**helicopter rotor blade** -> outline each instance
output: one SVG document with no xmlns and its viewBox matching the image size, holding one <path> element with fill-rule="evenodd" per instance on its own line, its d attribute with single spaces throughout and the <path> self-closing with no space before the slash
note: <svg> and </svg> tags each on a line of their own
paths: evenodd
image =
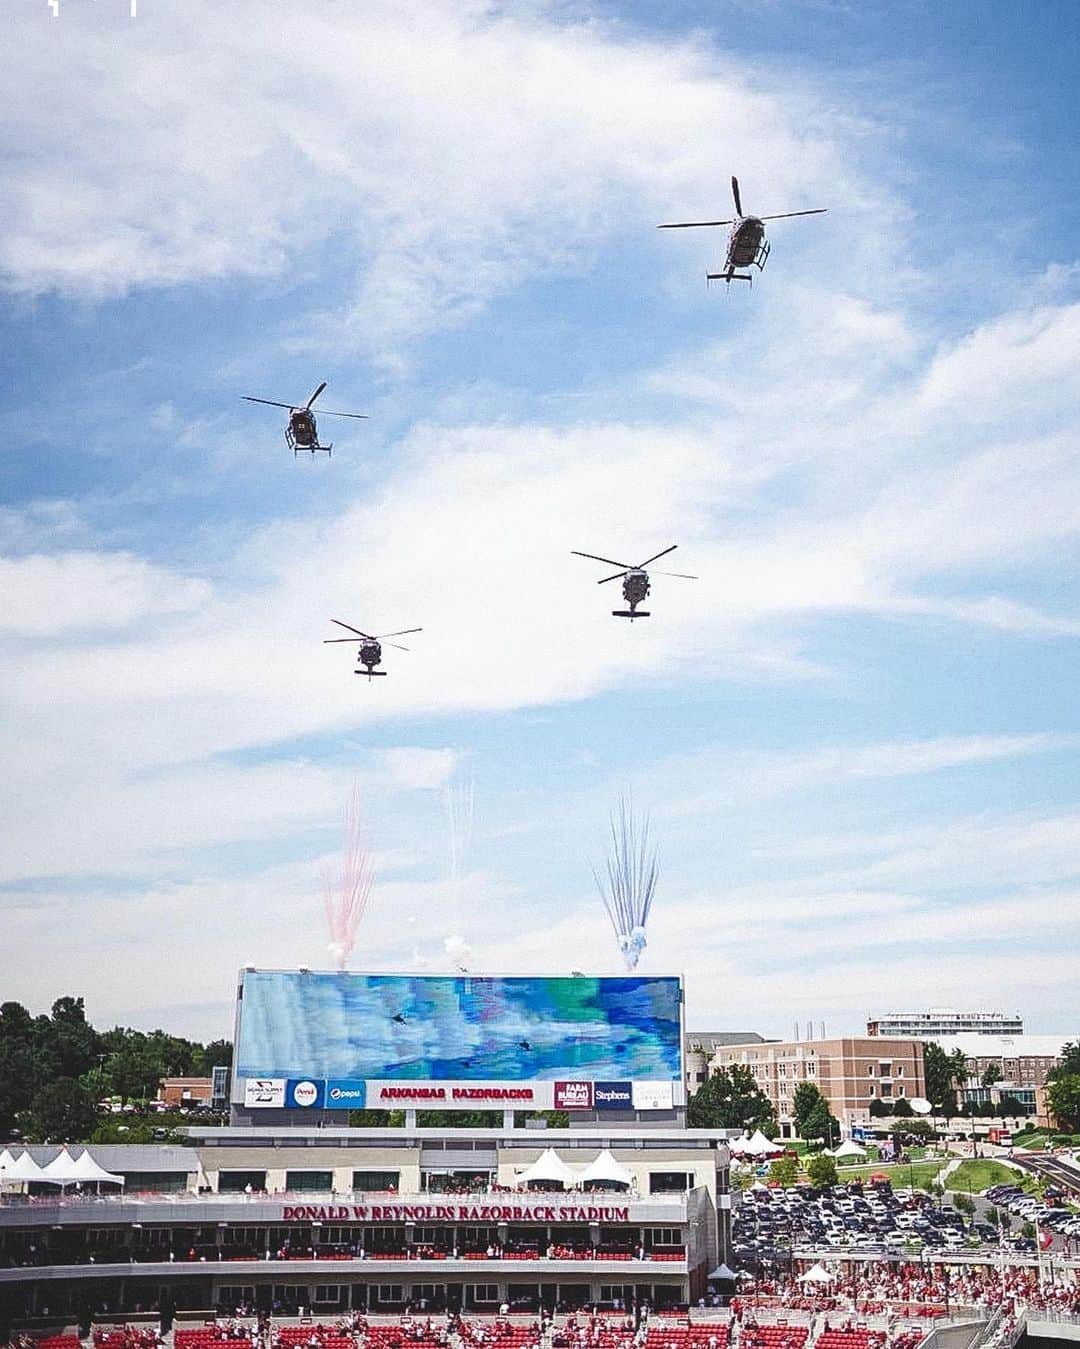
<svg viewBox="0 0 1080 1349">
<path fill-rule="evenodd" d="M 374 640 L 382 641 L 389 637 L 393 637 L 403 635 L 422 632 L 423 628 L 415 628 L 417 629 L 402 630 L 388 634 L 379 635 Z"/>
<path fill-rule="evenodd" d="M 741 199 L 738 178 L 732 175 L 731 182 L 734 201 L 738 217 L 743 217 L 743 212 L 741 204 Z"/>
<path fill-rule="evenodd" d="M 386 642 L 384 644 L 398 650 L 408 652 L 410 648 L 391 642 Z"/>
<path fill-rule="evenodd" d="M 355 633 L 366 640 L 379 640 L 363 632 L 340 620 L 334 619 L 330 619 L 331 622 L 346 629 L 351 632 Z M 347 639 L 337 639 L 340 640 L 349 640 Z"/>
<path fill-rule="evenodd" d="M 281 402 L 254 397 L 253 396 L 241 396 L 243 401 L 251 401 L 256 403 L 278 407 L 287 409 L 291 411 L 295 410 L 295 406 Z"/>
<path fill-rule="evenodd" d="M 651 563 L 668 554 L 679 546 L 676 544 L 665 549 L 639 565 L 639 569 L 643 569 Z"/>
<path fill-rule="evenodd" d="M 313 404 L 327 386 L 327 382 L 323 381 L 314 392 L 309 399 L 306 405 L 306 409 L 310 410 Z"/>
<path fill-rule="evenodd" d="M 807 210 L 761 216 L 759 219 L 764 220 L 771 220 L 827 213 L 827 208 L 819 208 L 811 210 Z"/>
<path fill-rule="evenodd" d="M 655 574 L 663 576 L 672 577 L 683 579 L 701 579 L 698 576 L 691 574 L 661 572 L 656 572 Z"/>
<path fill-rule="evenodd" d="M 628 574 L 628 571 L 623 571 L 610 576 L 606 577 L 597 582 L 597 584 L 604 584 L 613 580 L 622 578 Z"/>
<path fill-rule="evenodd" d="M 357 644 L 357 638 L 342 638 L 340 639 L 323 639 L 323 644 L 346 643 Z"/>
<path fill-rule="evenodd" d="M 319 417 L 330 415 L 355 419 L 369 419 L 369 414 L 354 414 L 345 412 L 333 411 L 325 409 L 320 409 Z"/>
<path fill-rule="evenodd" d="M 681 222 L 661 224 L 656 227 L 659 229 L 690 228 L 722 226 L 734 223 L 731 219 L 694 222 Z"/>
<path fill-rule="evenodd" d="M 577 550 L 571 550 L 572 555 L 579 556 L 618 567 L 624 570 L 633 570 L 632 566 L 615 560 L 585 553 Z"/>
</svg>

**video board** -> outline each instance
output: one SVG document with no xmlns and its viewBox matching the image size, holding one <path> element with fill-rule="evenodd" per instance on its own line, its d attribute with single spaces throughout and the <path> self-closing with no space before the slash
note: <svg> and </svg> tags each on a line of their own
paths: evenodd
<svg viewBox="0 0 1080 1349">
<path fill-rule="evenodd" d="M 241 973 L 235 1059 L 234 1100 L 251 1108 L 476 1107 L 587 1109 L 667 1109 L 683 1103 L 681 980 L 677 977 L 527 976 L 491 977 L 248 970 Z"/>
</svg>

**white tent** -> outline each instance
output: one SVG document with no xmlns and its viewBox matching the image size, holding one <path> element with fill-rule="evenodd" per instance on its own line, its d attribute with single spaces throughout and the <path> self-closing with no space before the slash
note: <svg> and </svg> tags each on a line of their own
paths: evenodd
<svg viewBox="0 0 1080 1349">
<path fill-rule="evenodd" d="M 772 1142 L 768 1139 L 759 1130 L 749 1137 L 743 1137 L 730 1145 L 731 1152 L 740 1156 L 758 1158 L 779 1155 L 783 1150 L 783 1145 Z"/>
<path fill-rule="evenodd" d="M 708 1280 L 727 1280 L 734 1281 L 737 1277 L 736 1273 L 725 1264 L 727 1263 L 722 1263 L 708 1274 Z"/>
<path fill-rule="evenodd" d="M 71 1181 L 82 1183 L 108 1183 L 123 1185 L 125 1181 L 124 1176 L 107 1172 L 91 1155 L 88 1149 L 74 1162 L 74 1173 L 69 1177 Z"/>
<path fill-rule="evenodd" d="M 832 1275 L 820 1264 L 816 1264 L 809 1270 L 800 1276 L 798 1281 L 804 1283 L 808 1282 L 813 1283 L 829 1283 L 833 1282 L 836 1276 Z"/>
<path fill-rule="evenodd" d="M 621 1184 L 628 1187 L 634 1182 L 634 1175 L 614 1158 L 610 1150 L 604 1149 L 580 1174 L 579 1181 L 582 1185 L 594 1182 L 609 1182 Z"/>
<path fill-rule="evenodd" d="M 553 1148 L 547 1148 L 537 1160 L 518 1175 L 516 1182 L 520 1185 L 545 1182 L 560 1183 L 565 1186 L 572 1185 L 576 1178 L 574 1174 L 558 1155 Z"/>
<path fill-rule="evenodd" d="M 848 1139 L 833 1151 L 831 1155 L 836 1158 L 855 1157 L 865 1158 L 867 1154 L 866 1150 L 853 1140 Z"/>
<path fill-rule="evenodd" d="M 23 1151 L 6 1169 L 3 1175 L 4 1181 L 22 1183 L 47 1179 L 42 1169 L 34 1160 L 28 1151 Z"/>
<path fill-rule="evenodd" d="M 61 1148 L 60 1152 L 43 1168 L 40 1179 L 64 1185 L 78 1181 L 78 1164 L 66 1148 Z"/>
</svg>

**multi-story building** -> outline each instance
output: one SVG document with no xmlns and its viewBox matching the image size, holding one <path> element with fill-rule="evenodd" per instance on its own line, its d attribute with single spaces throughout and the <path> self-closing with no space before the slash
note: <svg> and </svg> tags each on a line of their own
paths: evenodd
<svg viewBox="0 0 1080 1349">
<path fill-rule="evenodd" d="M 1017 1095 L 1018 1099 L 1033 1105 L 1035 1088 L 1045 1085 L 1049 1071 L 1059 1062 L 1064 1045 L 1071 1037 L 1060 1035 L 989 1036 L 978 1033 L 939 1038 L 937 1042 L 946 1053 L 952 1054 L 958 1051 L 963 1054 L 968 1074 L 966 1086 L 973 1094 L 982 1088 L 982 1079 L 990 1070 L 995 1091 L 1003 1095 Z M 980 1096 L 972 1095 L 969 1099 L 978 1100 Z"/>
<path fill-rule="evenodd" d="M 64 1324 L 93 1312 L 115 1314 L 161 1307 L 232 1310 L 240 1303 L 327 1315 L 353 1309 L 394 1312 L 408 1305 L 476 1311 L 598 1304 L 685 1306 L 705 1292 L 707 1275 L 723 1254 L 728 1214 L 727 1156 L 723 1132 L 619 1125 L 540 1131 L 534 1128 L 300 1128 L 284 1125 L 191 1129 L 192 1146 L 94 1146 L 94 1161 L 126 1182 L 107 1199 L 30 1181 L 27 1201 L 0 1205 L 0 1313 L 16 1321 L 48 1315 Z M 551 1147 L 566 1170 L 564 1181 L 521 1176 Z M 51 1162 L 60 1150 L 52 1146 L 26 1149 L 40 1166 Z"/>
<path fill-rule="evenodd" d="M 749 1067 L 757 1083 L 773 1104 L 783 1135 L 790 1136 L 793 1131 L 793 1099 L 796 1088 L 805 1081 L 817 1086 L 842 1126 L 868 1122 L 870 1105 L 876 1100 L 892 1101 L 925 1097 L 923 1046 L 920 1040 L 873 1037 L 842 1037 L 829 1039 L 776 1042 L 718 1048 L 712 1060 L 713 1069 L 738 1064 Z"/>
<path fill-rule="evenodd" d="M 1023 1020 L 1019 1013 L 1011 1015 L 996 1011 L 962 1011 L 944 1008 L 933 1008 L 926 1011 L 914 1012 L 891 1012 L 867 1021 L 867 1034 L 871 1036 L 931 1039 L 962 1034 L 1003 1035 L 1019 1035 L 1023 1033 Z"/>
<path fill-rule="evenodd" d="M 684 1058 L 685 1080 L 688 1094 L 695 1092 L 708 1078 L 711 1061 L 717 1050 L 724 1046 L 764 1042 L 764 1037 L 755 1032 L 734 1032 L 688 1031 L 684 1035 Z"/>
</svg>

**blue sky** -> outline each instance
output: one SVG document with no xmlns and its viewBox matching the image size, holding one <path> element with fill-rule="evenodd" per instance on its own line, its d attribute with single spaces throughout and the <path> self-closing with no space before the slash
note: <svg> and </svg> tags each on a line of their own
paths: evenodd
<svg viewBox="0 0 1080 1349">
<path fill-rule="evenodd" d="M 141 0 L 135 21 L 123 0 L 26 1 L 13 25 L 21 85 L 6 92 L 0 247 L 2 395 L 10 449 L 0 462 L 0 618 L 6 811 L 0 885 L 8 935 L 5 992 L 39 1009 L 64 992 L 83 992 L 94 1019 L 225 1034 L 236 965 L 326 964 L 319 870 L 338 852 L 345 801 L 357 781 L 379 876 L 354 968 L 440 968 L 448 941 L 482 971 L 618 969 L 618 955 L 589 873 L 621 790 L 651 812 L 664 866 L 644 968 L 687 973 L 690 1024 L 786 1034 L 796 1018 L 847 1030 L 896 1005 L 985 1005 L 1026 1012 L 1030 1029 L 1076 1034 L 1080 891 L 1076 705 L 1080 292 L 1075 5 L 782 3 L 415 4 Z M 656 233 L 657 221 L 727 214 L 731 172 L 759 212 L 829 207 L 829 215 L 772 226 L 773 256 L 753 289 L 705 290 L 724 232 Z M 672 543 L 696 583 L 656 579 L 649 621 L 623 625 L 574 548 L 635 560 Z M 369 422 L 323 422 L 333 459 L 292 459 L 275 410 L 240 402 L 241 393 L 299 401 L 326 378 L 326 406 L 369 412 Z M 331 615 L 376 630 L 424 625 L 409 654 L 388 653 L 389 678 L 369 685 L 353 677 L 349 648 L 321 646 Z M 450 877 L 446 793 L 472 783 L 475 804 L 463 878 Z"/>
</svg>

